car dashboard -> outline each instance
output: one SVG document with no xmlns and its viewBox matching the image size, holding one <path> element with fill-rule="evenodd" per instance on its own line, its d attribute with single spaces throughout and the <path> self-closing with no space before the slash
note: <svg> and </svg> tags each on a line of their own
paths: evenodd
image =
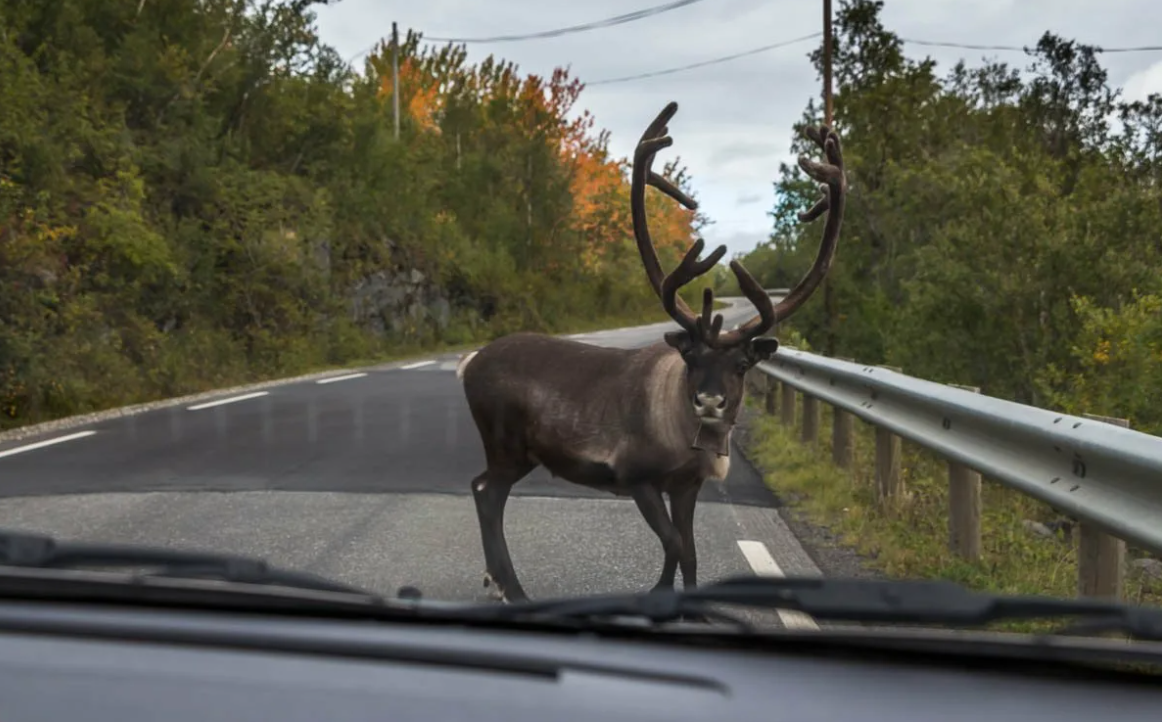
<svg viewBox="0 0 1162 722">
<path fill-rule="evenodd" d="M 1018 665 L 938 664 L 929 656 L 886 658 L 857 651 L 823 653 L 794 637 L 771 639 L 763 649 L 735 650 L 706 643 L 680 644 L 575 633 L 492 630 L 456 625 L 357 621 L 64 604 L 0 602 L 0 721 L 84 720 L 89 722 L 278 720 L 284 722 L 391 720 L 415 722 L 462 719 L 503 722 L 570 720 L 698 722 L 714 719 L 810 722 L 1009 719 L 1089 722 L 1117 707 L 1119 720 L 1157 719 L 1162 689 L 1151 683 L 1118 683 L 1081 675 L 1058 677 L 1017 672 Z"/>
</svg>

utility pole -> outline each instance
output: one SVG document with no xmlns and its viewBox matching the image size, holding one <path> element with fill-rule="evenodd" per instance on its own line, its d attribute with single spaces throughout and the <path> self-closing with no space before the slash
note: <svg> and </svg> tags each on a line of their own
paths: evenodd
<svg viewBox="0 0 1162 722">
<path fill-rule="evenodd" d="M 825 123 L 830 127 L 833 120 L 832 91 L 832 17 L 831 0 L 823 0 L 823 74 L 824 86 L 823 90 L 825 109 Z"/>
<path fill-rule="evenodd" d="M 832 128 L 833 120 L 832 87 L 832 55 L 833 49 L 831 0 L 823 0 L 823 92 L 824 98 L 825 124 Z M 836 352 L 837 321 L 833 285 L 832 286 L 830 274 L 824 279 L 824 302 L 827 321 L 827 341 L 826 354 L 833 357 Z"/>
<path fill-rule="evenodd" d="M 399 141 L 400 131 L 400 120 L 399 99 L 400 95 L 399 80 L 399 41 L 397 24 L 394 20 L 392 23 L 392 88 L 393 104 L 394 136 L 395 140 Z"/>
</svg>

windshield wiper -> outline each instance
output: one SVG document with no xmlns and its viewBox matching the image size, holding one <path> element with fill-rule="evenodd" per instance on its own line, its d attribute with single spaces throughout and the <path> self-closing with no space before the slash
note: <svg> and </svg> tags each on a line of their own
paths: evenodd
<svg viewBox="0 0 1162 722">
<path fill-rule="evenodd" d="M 974 627 L 1004 620 L 1080 617 L 1080 625 L 1062 628 L 1055 633 L 1120 632 L 1137 639 L 1162 641 L 1162 609 L 1084 598 L 1070 599 L 1041 596 L 1007 596 L 976 592 L 946 581 L 880 580 L 832 578 L 779 578 L 747 576 L 727 579 L 690 590 L 663 590 L 637 594 L 614 594 L 568 599 L 522 602 L 505 605 L 472 607 L 473 613 L 497 619 L 594 624 L 620 617 L 656 625 L 692 617 L 717 618 L 741 626 L 749 626 L 742 619 L 714 610 L 713 605 L 722 604 L 769 610 L 796 610 L 823 621 L 957 626 Z"/>
<path fill-rule="evenodd" d="M 367 591 L 308 573 L 277 568 L 261 559 L 226 554 L 126 545 L 58 541 L 51 536 L 20 532 L 0 531 L 0 566 L 48 569 L 153 568 L 157 570 L 139 575 L 193 579 L 215 579 L 228 582 L 262 585 L 274 585 L 320 591 L 374 596 Z"/>
</svg>

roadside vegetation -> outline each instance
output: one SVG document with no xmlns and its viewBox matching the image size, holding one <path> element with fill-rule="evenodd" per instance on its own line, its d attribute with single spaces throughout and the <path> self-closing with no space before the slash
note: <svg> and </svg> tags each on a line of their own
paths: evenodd
<svg viewBox="0 0 1162 722">
<path fill-rule="evenodd" d="M 607 152 L 608 137 L 579 106 L 583 84 L 561 69 L 546 77 L 529 76 L 499 57 L 470 64 L 462 47 L 423 47 L 413 32 L 402 42 L 398 89 L 392 87 L 391 50 L 382 45 L 350 67 L 317 37 L 311 0 L 158 0 L 126 2 L 11 0 L 0 12 L 0 428 L 327 367 L 479 342 L 516 329 L 564 332 L 667 319 L 647 283 L 632 240 L 626 163 Z M 651 190 L 647 205 L 659 253 L 671 267 L 704 220 Z M 689 192 L 688 178 L 676 160 L 663 172 Z M 394 134 L 393 96 L 399 93 L 399 139 Z"/>
<path fill-rule="evenodd" d="M 817 445 L 806 445 L 799 440 L 799 425 L 787 428 L 777 417 L 761 413 L 761 398 L 750 402 L 755 411 L 749 428 L 747 454 L 789 509 L 800 519 L 831 536 L 832 542 L 858 555 L 864 568 L 880 577 L 946 579 L 978 590 L 1008 594 L 1045 594 L 1066 598 L 1077 595 L 1076 531 L 1043 504 L 998 483 L 982 479 L 981 558 L 976 562 L 965 561 L 951 551 L 948 541 L 948 475 L 946 461 L 919 447 L 904 441 L 901 467 L 905 496 L 892 508 L 877 502 L 874 475 L 875 444 L 873 427 L 857 421 L 855 428 L 855 460 L 851 470 L 840 469 L 831 462 L 831 407 L 821 405 L 821 431 Z M 1161 564 L 1139 550 L 1128 549 L 1124 599 L 1135 603 L 1162 604 Z M 1014 632 L 1052 628 L 1058 623 L 1012 622 L 997 626 Z M 801 420 L 801 404 L 795 417 Z"/>
<path fill-rule="evenodd" d="M 1108 82 L 1099 50 L 1046 33 L 1017 65 L 994 60 L 942 69 L 927 59 L 905 57 L 902 41 L 880 23 L 881 2 L 850 0 L 837 7 L 834 110 L 851 188 L 837 257 L 825 289 L 779 331 L 785 342 L 823 354 L 902 368 L 907 374 L 939 382 L 978 386 L 982 393 L 1047 408 L 1125 418 L 1138 431 L 1162 432 L 1162 97 L 1127 102 Z M 947 472 L 943 461 L 905 443 L 903 474 L 909 497 L 893 514 L 876 509 L 871 483 L 874 455 L 871 429 L 860 423 L 855 472 L 840 471 L 830 463 L 830 411 L 824 405 L 822 443 L 807 449 L 772 416 L 759 420 L 752 451 L 775 490 L 817 524 L 831 528 L 873 568 L 894 577 L 945 577 L 983 590 L 1076 594 L 1076 554 L 1057 516 L 1043 505 L 995 483 L 983 482 L 983 560 L 971 565 L 947 551 Z M 817 250 L 818 228 L 798 226 L 793 213 L 808 206 L 817 193 L 798 168 L 783 166 L 778 182 L 772 238 L 742 260 L 767 288 L 793 286 Z M 1129 599 L 1160 601 L 1162 563 L 1136 559 L 1126 579 Z M 810 102 L 802 122 L 821 122 L 821 108 Z M 719 293 L 734 290 L 724 274 Z"/>
</svg>

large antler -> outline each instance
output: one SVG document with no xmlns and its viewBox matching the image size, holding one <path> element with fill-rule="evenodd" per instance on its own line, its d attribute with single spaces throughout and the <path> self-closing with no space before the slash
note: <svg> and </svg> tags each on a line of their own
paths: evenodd
<svg viewBox="0 0 1162 722">
<path fill-rule="evenodd" d="M 723 321 L 722 315 L 717 315 L 711 323 L 710 316 L 713 306 L 713 294 L 710 288 L 705 289 L 702 315 L 696 318 L 689 308 L 677 294 L 678 289 L 711 270 L 726 252 L 725 246 L 721 246 L 701 261 L 696 260 L 704 247 L 704 241 L 698 238 L 676 268 L 662 280 L 660 294 L 663 306 L 669 315 L 691 334 L 701 337 L 707 344 L 717 337 Z"/>
<path fill-rule="evenodd" d="M 743 293 L 757 309 L 757 315 L 735 329 L 721 335 L 722 316 L 716 314 L 712 322 L 713 292 L 705 288 L 702 315 L 697 317 L 677 294 L 677 289 L 711 269 L 726 252 L 725 246 L 720 246 L 702 262 L 695 261 L 704 244 L 700 238 L 671 275 L 664 275 L 649 232 L 644 200 L 646 184 L 652 185 L 691 210 L 697 209 L 697 203 L 666 179 L 652 171 L 652 163 L 658 151 L 671 145 L 667 124 L 677 111 L 677 103 L 670 102 L 644 132 L 635 150 L 631 182 L 631 209 L 636 242 L 649 280 L 670 316 L 689 332 L 699 334 L 707 345 L 723 347 L 739 344 L 764 333 L 793 314 L 817 289 L 830 267 L 837 245 L 845 202 L 846 180 L 838 135 L 828 126 L 808 127 L 805 133 L 823 149 L 830 164 L 822 164 L 800 156 L 799 166 L 821 185 L 824 195 L 810 210 L 798 215 L 801 222 L 811 222 L 827 211 L 828 216 L 818 254 L 811 268 L 795 287 L 776 305 L 749 272 L 735 259 L 729 265 Z"/>
<path fill-rule="evenodd" d="M 668 135 L 667 123 L 678 110 L 677 102 L 670 102 L 647 128 L 641 137 L 635 150 L 631 179 L 631 212 L 637 247 L 651 285 L 662 301 L 665 309 L 678 324 L 692 333 L 696 332 L 698 320 L 687 304 L 676 293 L 678 288 L 710 270 L 726 252 L 725 246 L 720 246 L 703 262 L 695 262 L 704 245 L 702 240 L 698 240 L 686 255 L 681 264 L 668 277 L 663 273 L 655 247 L 650 236 L 645 208 L 645 189 L 647 184 L 653 186 L 691 210 L 697 209 L 697 203 L 668 180 L 652 171 L 652 163 L 658 151 L 671 145 L 673 141 Z"/>
<path fill-rule="evenodd" d="M 839 136 L 827 125 L 806 128 L 805 134 L 822 148 L 829 163 L 823 164 L 801 155 L 798 160 L 800 167 L 820 185 L 823 195 L 810 210 L 799 214 L 799 222 L 812 222 L 826 211 L 828 214 L 823 233 L 823 237 L 813 265 L 792 290 L 772 309 L 770 322 L 765 314 L 760 314 L 727 335 L 737 334 L 753 336 L 766 331 L 772 325 L 788 318 L 810 298 L 827 274 L 835 254 L 843 216 L 847 186 Z M 743 286 L 743 278 L 740 274 L 739 281 Z M 734 270 L 738 276 L 741 267 Z"/>
<path fill-rule="evenodd" d="M 836 250 L 843 214 L 847 187 L 839 137 L 832 128 L 824 126 L 806 128 L 806 134 L 823 149 L 829 163 L 824 165 L 801 155 L 798 160 L 800 167 L 820 184 L 823 195 L 810 210 L 799 214 L 800 222 L 811 222 L 827 211 L 828 215 L 819 249 L 813 265 L 798 283 L 774 308 L 766 293 L 749 273 L 736 261 L 732 261 L 731 266 L 745 295 L 758 308 L 759 314 L 737 328 L 722 335 L 717 344 L 724 346 L 739 343 L 764 333 L 776 324 L 788 318 L 810 298 L 828 272 Z M 760 295 L 764 301 L 757 301 Z"/>
</svg>

